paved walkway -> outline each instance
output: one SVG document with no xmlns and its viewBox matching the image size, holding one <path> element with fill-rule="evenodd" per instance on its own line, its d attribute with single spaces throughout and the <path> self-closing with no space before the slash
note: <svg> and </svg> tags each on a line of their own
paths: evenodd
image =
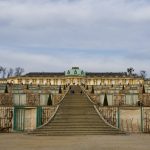
<svg viewBox="0 0 150 150">
<path fill-rule="evenodd" d="M 111 136 L 107 135 L 89 136 L 50 136 L 50 137 L 25 135 L 21 134 L 10 134 L 12 133 L 6 134 L 1 134 L 0 132 L 0 150 L 150 150 L 150 134 L 143 135 L 137 134 L 126 136 Z"/>
</svg>

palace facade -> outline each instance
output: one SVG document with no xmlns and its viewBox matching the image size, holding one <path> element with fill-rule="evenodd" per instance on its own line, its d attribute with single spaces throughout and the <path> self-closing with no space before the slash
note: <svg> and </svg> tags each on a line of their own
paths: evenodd
<svg viewBox="0 0 150 150">
<path fill-rule="evenodd" d="M 80 111 L 84 112 L 85 117 L 92 111 L 87 109 L 91 107 L 83 107 L 83 103 L 87 101 L 87 100 L 92 101 L 91 106 L 99 114 L 112 126 L 119 128 L 123 131 L 132 132 L 145 132 L 150 133 L 150 83 L 149 85 L 150 80 L 145 80 L 141 77 L 135 74 L 129 75 L 125 72 L 117 73 L 102 73 L 86 72 L 78 67 L 73 67 L 63 72 L 52 73 L 29 73 L 25 75 L 17 77 L 12 77 L 4 79 L 0 79 L 0 132 L 10 132 L 27 131 L 36 129 L 46 124 L 56 115 L 59 110 L 58 108 L 62 105 L 65 100 L 66 99 L 67 103 L 72 103 L 66 107 L 68 108 L 62 112 L 68 113 L 72 109 L 79 107 L 81 109 L 74 110 L 74 112 Z M 70 85 L 80 85 L 82 86 L 65 86 Z M 76 107 L 72 107 L 72 104 L 77 105 Z M 87 114 L 83 111 L 86 108 Z M 72 89 L 76 90 L 73 94 Z M 12 84 L 6 84 L 8 83 L 14 83 Z M 75 102 L 71 102 L 75 99 Z M 61 85 L 66 85 L 64 86 L 59 86 Z M 67 99 L 65 98 L 69 96 Z M 69 113 L 69 117 L 71 116 Z"/>
<path fill-rule="evenodd" d="M 86 72 L 78 67 L 72 67 L 72 68 L 66 71 L 62 72 L 32 72 L 22 76 L 16 77 L 11 77 L 7 79 L 3 80 L 0 80 L 0 83 L 4 83 L 4 82 L 8 83 L 19 84 L 24 84 L 43 85 L 64 85 L 68 84 L 73 85 L 73 84 L 78 85 L 84 84 L 89 85 L 128 85 L 126 84 L 134 85 L 143 84 L 144 82 L 143 78 L 139 77 L 141 76 L 133 75 L 129 75 L 125 72 L 117 73 L 111 73 L 113 72 L 108 73 L 104 73 L 96 72 L 97 73 L 91 72 Z"/>
</svg>

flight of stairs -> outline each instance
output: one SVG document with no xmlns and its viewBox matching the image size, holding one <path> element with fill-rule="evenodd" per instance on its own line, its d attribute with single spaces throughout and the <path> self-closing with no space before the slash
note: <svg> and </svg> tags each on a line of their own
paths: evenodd
<svg viewBox="0 0 150 150">
<path fill-rule="evenodd" d="M 64 99 L 61 103 L 57 112 L 55 116 L 48 124 L 29 133 L 29 134 L 36 135 L 52 136 L 57 135 L 55 136 L 72 135 L 108 135 L 125 134 L 117 129 L 111 127 L 104 122 L 99 116 L 95 110 L 92 104 L 84 93 L 81 93 L 81 88 L 78 86 L 72 86 L 71 89 L 67 94 Z M 73 94 L 71 91 L 72 89 L 75 93 Z"/>
</svg>

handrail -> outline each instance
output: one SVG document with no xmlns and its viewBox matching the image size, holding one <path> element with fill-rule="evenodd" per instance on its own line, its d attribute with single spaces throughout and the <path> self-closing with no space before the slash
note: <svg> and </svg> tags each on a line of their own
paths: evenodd
<svg viewBox="0 0 150 150">
<path fill-rule="evenodd" d="M 36 128 L 37 129 L 41 128 L 51 122 L 54 117 L 56 114 L 59 108 L 60 104 L 63 100 L 69 91 L 69 88 L 67 91 L 60 101 L 60 102 L 57 103 L 57 107 L 56 104 L 53 106 L 56 106 L 56 108 L 53 114 L 48 120 L 47 122 Z"/>
<path fill-rule="evenodd" d="M 50 122 L 51 122 L 51 121 L 55 115 L 59 107 L 59 106 L 58 104 L 53 114 L 48 120 L 47 122 L 36 128 L 37 129 L 41 128 L 46 125 Z"/>
<path fill-rule="evenodd" d="M 55 106 L 59 105 L 63 100 L 69 91 L 69 87 L 68 89 L 60 101 L 53 106 Z"/>
<path fill-rule="evenodd" d="M 86 96 L 87 96 L 91 103 L 93 103 L 95 106 L 96 103 L 92 101 L 90 97 L 81 86 L 80 87 Z"/>
<path fill-rule="evenodd" d="M 105 118 L 104 120 L 104 118 L 99 111 L 96 106 L 95 104 L 94 107 L 94 108 L 101 119 L 108 125 L 113 128 L 118 129 L 120 129 L 112 125 L 108 122 L 107 122 Z"/>
<path fill-rule="evenodd" d="M 104 118 L 99 111 L 96 106 L 96 103 L 93 102 L 89 96 L 82 87 L 80 87 L 85 94 L 88 98 L 90 101 L 91 102 L 94 104 L 94 108 L 101 119 L 109 126 L 115 129 L 120 129 L 112 125 L 108 122 L 107 122 L 105 118 L 104 120 Z"/>
</svg>

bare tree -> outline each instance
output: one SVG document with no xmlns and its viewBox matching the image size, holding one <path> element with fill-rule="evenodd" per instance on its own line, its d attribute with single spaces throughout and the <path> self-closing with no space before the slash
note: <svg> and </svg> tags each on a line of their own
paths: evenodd
<svg viewBox="0 0 150 150">
<path fill-rule="evenodd" d="M 7 71 L 7 78 L 14 76 L 13 75 L 14 70 L 12 68 L 8 68 L 10 69 Z"/>
<path fill-rule="evenodd" d="M 141 70 L 140 73 L 141 77 L 145 79 L 147 75 L 147 74 L 145 70 Z"/>
<path fill-rule="evenodd" d="M 21 76 L 24 71 L 24 69 L 20 67 L 16 67 L 18 68 L 15 68 L 15 75 L 17 76 Z"/>
<path fill-rule="evenodd" d="M 0 67 L 0 73 L 2 74 L 2 78 L 5 78 L 6 72 L 6 68 L 1 66 Z"/>
<path fill-rule="evenodd" d="M 128 75 L 133 75 L 134 69 L 131 67 L 126 69 L 128 70 L 127 71 Z"/>
<path fill-rule="evenodd" d="M 3 68 L 4 67 L 0 66 L 0 75 L 2 72 Z"/>
</svg>

